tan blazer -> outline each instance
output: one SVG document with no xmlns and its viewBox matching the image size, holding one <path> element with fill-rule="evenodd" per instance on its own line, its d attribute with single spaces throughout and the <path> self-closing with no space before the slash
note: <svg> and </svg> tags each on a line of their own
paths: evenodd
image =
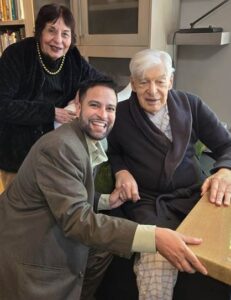
<svg viewBox="0 0 231 300">
<path fill-rule="evenodd" d="M 0 197 L 0 300 L 75 300 L 79 299 L 88 253 L 88 246 L 105 249 L 121 256 L 130 256 L 132 242 L 137 224 L 129 221 L 94 213 L 92 207 L 94 199 L 94 186 L 91 166 L 84 136 L 76 120 L 70 124 L 64 125 L 42 137 L 32 148 L 20 169 L 14 181 Z"/>
</svg>

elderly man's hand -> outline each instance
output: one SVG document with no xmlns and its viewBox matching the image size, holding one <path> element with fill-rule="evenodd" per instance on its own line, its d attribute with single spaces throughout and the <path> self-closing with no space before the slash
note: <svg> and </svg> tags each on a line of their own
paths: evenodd
<svg viewBox="0 0 231 300">
<path fill-rule="evenodd" d="M 202 186 L 201 193 L 201 195 L 203 195 L 208 191 L 210 191 L 209 200 L 210 202 L 215 204 L 219 206 L 223 204 L 226 206 L 229 206 L 231 202 L 231 170 L 225 168 L 221 168 L 223 169 L 220 169 L 215 173 L 207 178 L 204 182 Z"/>
<path fill-rule="evenodd" d="M 116 208 L 120 206 L 124 203 L 124 199 L 123 201 L 120 197 L 120 195 L 122 188 L 120 189 L 114 189 L 114 191 L 110 194 L 109 199 L 109 204 L 111 209 Z"/>
<path fill-rule="evenodd" d="M 123 188 L 120 194 L 120 198 L 123 200 L 130 199 L 135 202 L 140 199 L 138 188 L 137 184 L 134 178 L 130 172 L 126 170 L 120 170 L 122 171 L 118 171 L 115 175 L 116 181 L 116 188 L 119 189 L 122 187 Z"/>
<path fill-rule="evenodd" d="M 175 231 L 169 229 L 163 228 L 158 228 L 157 226 L 155 236 L 156 243 L 156 247 L 160 254 L 166 258 L 170 263 L 180 271 L 188 272 L 189 273 L 193 273 L 196 271 L 200 272 L 205 275 L 208 273 L 206 269 L 191 250 L 188 248 L 187 244 L 195 245 L 199 245 L 202 241 L 201 239 L 186 236 Z"/>
<path fill-rule="evenodd" d="M 130 198 L 128 198 L 122 199 L 121 196 L 124 192 L 125 193 L 123 186 L 119 187 L 121 188 L 115 188 L 111 194 L 110 193 L 109 200 L 109 204 L 111 209 L 116 208 L 122 205 L 124 202 L 129 201 L 135 201 Z M 137 199 L 136 201 L 138 201 Z"/>
</svg>

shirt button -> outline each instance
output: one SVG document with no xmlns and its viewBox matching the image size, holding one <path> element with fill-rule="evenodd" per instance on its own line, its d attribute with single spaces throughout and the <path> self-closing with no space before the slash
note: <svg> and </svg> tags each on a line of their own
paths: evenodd
<svg viewBox="0 0 231 300">
<path fill-rule="evenodd" d="M 84 276 L 84 274 L 81 270 L 79 273 L 79 278 L 83 278 Z"/>
</svg>

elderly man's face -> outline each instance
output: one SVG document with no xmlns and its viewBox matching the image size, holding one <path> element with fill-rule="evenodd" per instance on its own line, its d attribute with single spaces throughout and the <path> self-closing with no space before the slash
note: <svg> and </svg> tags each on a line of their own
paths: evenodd
<svg viewBox="0 0 231 300">
<path fill-rule="evenodd" d="M 159 111 L 167 102 L 168 91 L 172 88 L 172 81 L 173 81 L 172 77 L 167 76 L 164 66 L 161 64 L 149 69 L 145 72 L 143 78 L 132 78 L 131 83 L 133 91 L 136 92 L 140 106 L 147 112 L 152 114 Z"/>
</svg>

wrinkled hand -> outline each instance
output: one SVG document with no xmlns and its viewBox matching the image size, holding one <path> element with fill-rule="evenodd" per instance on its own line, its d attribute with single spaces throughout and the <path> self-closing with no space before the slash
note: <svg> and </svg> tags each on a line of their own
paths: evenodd
<svg viewBox="0 0 231 300">
<path fill-rule="evenodd" d="M 75 119 L 77 117 L 75 112 L 73 112 L 73 111 L 62 108 L 55 108 L 55 121 L 57 121 L 57 122 L 62 124 L 64 123 L 68 123 Z"/>
<path fill-rule="evenodd" d="M 130 172 L 126 170 L 121 170 L 115 174 L 116 184 L 115 184 L 117 189 L 123 188 L 120 195 L 120 198 L 124 200 L 129 199 L 135 202 L 139 200 L 140 198 L 137 184 L 134 178 Z"/>
<path fill-rule="evenodd" d="M 116 208 L 120 206 L 127 201 L 134 201 L 131 199 L 127 199 L 129 198 L 123 199 L 119 196 L 123 193 L 124 193 L 124 189 L 123 186 L 120 188 L 115 188 L 113 192 L 110 194 L 109 201 L 110 208 Z"/>
<path fill-rule="evenodd" d="M 74 112 L 75 112 L 77 118 L 78 116 L 79 118 L 80 113 L 81 105 L 79 101 L 78 92 L 76 96 L 73 100 L 72 100 L 68 102 L 68 104 L 65 108 L 65 109 L 70 110 Z"/>
<path fill-rule="evenodd" d="M 164 256 L 170 263 L 180 271 L 184 271 L 189 273 L 193 273 L 197 271 L 205 275 L 207 274 L 207 270 L 200 262 L 192 251 L 187 246 L 187 244 L 196 245 L 201 244 L 202 240 L 197 238 L 184 236 L 184 235 L 172 230 L 164 228 L 158 228 L 157 226 L 155 235 L 156 243 L 156 247 L 160 254 Z"/>
<path fill-rule="evenodd" d="M 219 206 L 223 204 L 226 206 L 229 206 L 231 202 L 231 170 L 223 168 L 221 169 L 220 169 L 215 173 L 207 178 L 204 182 L 201 189 L 201 195 L 203 195 L 208 191 L 210 191 L 209 200 L 210 202 L 215 204 Z"/>
<path fill-rule="evenodd" d="M 114 189 L 114 191 L 110 194 L 109 201 L 110 208 L 116 208 L 123 204 L 125 201 L 120 198 L 120 194 L 122 189 Z"/>
</svg>

